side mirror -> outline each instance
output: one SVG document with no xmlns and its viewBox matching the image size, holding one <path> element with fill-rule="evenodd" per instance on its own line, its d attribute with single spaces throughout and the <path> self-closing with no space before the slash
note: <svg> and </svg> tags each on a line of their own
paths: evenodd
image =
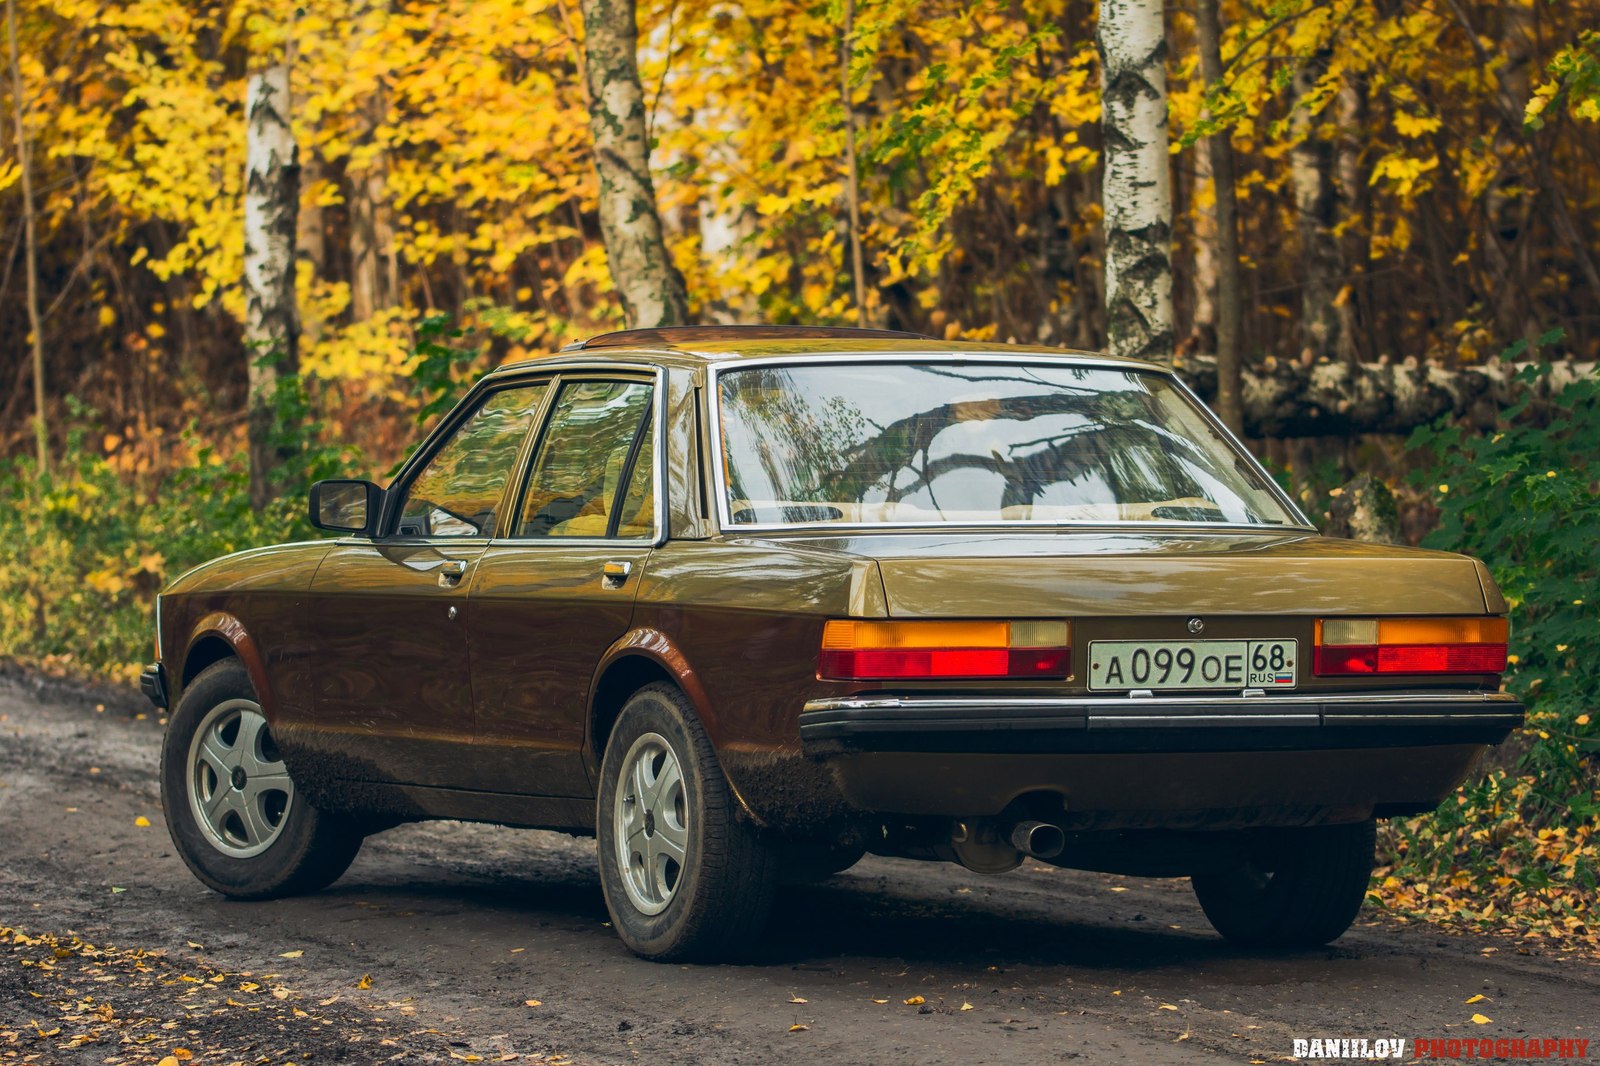
<svg viewBox="0 0 1600 1066">
<path fill-rule="evenodd" d="M 330 479 L 317 482 L 311 488 L 309 496 L 309 520 L 314 527 L 332 532 L 371 535 L 380 515 L 383 489 L 371 482 L 360 480 L 338 480 Z"/>
</svg>

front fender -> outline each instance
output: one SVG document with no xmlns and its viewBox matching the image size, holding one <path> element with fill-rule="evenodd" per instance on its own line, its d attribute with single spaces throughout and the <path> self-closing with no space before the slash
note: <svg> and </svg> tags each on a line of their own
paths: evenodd
<svg viewBox="0 0 1600 1066">
<path fill-rule="evenodd" d="M 181 682 L 173 699 L 173 707 L 180 698 L 189 678 L 199 671 L 190 669 L 191 659 L 207 640 L 215 638 L 225 642 L 245 667 L 269 723 L 277 720 L 277 707 L 273 692 L 268 682 L 264 659 L 255 641 L 240 619 L 227 611 L 214 611 L 203 616 L 190 628 L 183 646 L 182 666 L 178 675 Z"/>
</svg>

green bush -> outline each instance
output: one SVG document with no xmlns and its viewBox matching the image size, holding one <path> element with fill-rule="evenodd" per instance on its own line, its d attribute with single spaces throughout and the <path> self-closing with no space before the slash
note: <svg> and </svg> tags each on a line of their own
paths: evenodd
<svg viewBox="0 0 1600 1066">
<path fill-rule="evenodd" d="M 0 653 L 50 670 L 98 679 L 130 681 L 152 656 L 154 598 L 160 587 L 192 566 L 235 550 L 314 535 L 305 516 L 304 488 L 318 478 L 338 476 L 347 463 L 339 451 L 319 444 L 322 427 L 305 392 L 292 381 L 277 392 L 276 442 L 288 457 L 273 478 L 281 495 L 258 514 L 250 506 L 247 468 L 242 454 L 224 455 L 190 428 L 183 434 L 177 450 L 191 457 L 189 464 L 162 476 L 128 476 L 88 442 L 101 440 L 93 412 L 75 406 L 69 413 L 75 428 L 43 477 L 29 458 L 0 463 L 0 527 Z"/>
<path fill-rule="evenodd" d="M 1535 389 L 1502 413 L 1500 430 L 1484 434 L 1446 424 L 1418 430 L 1408 443 L 1420 459 L 1416 484 L 1429 487 L 1440 510 L 1440 525 L 1423 541 L 1426 546 L 1466 552 L 1486 560 L 1511 606 L 1510 665 L 1505 682 L 1529 707 L 1528 727 L 1508 744 L 1510 768 L 1495 768 L 1468 784 L 1434 815 L 1392 825 L 1393 872 L 1380 891 L 1405 908 L 1465 915 L 1484 927 L 1501 925 L 1591 939 L 1600 837 L 1600 731 L 1595 722 L 1600 683 L 1593 666 L 1600 658 L 1600 378 L 1592 375 L 1569 384 L 1550 400 L 1534 401 Z M 1528 386 L 1550 373 L 1547 365 L 1530 363 L 1519 374 Z M 1502 354 L 1508 361 L 1524 354 L 1520 343 Z"/>
</svg>

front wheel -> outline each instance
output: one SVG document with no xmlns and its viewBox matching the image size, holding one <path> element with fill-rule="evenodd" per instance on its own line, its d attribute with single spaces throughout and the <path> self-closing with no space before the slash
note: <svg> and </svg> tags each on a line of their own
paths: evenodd
<svg viewBox="0 0 1600 1066">
<path fill-rule="evenodd" d="M 239 661 L 230 658 L 208 667 L 190 684 L 169 721 L 163 742 L 160 775 L 162 801 L 169 832 L 181 858 L 199 880 L 220 893 L 240 899 L 264 899 L 315 891 L 335 881 L 353 861 L 363 840 L 360 830 L 348 821 L 323 813 L 298 793 L 275 743 L 247 672 Z"/>
<path fill-rule="evenodd" d="M 1193 890 L 1212 926 L 1227 940 L 1250 947 L 1285 948 L 1319 947 L 1341 936 L 1353 922 L 1365 898 L 1374 861 L 1376 823 L 1371 820 L 1355 824 L 1317 827 L 1287 832 L 1237 866 L 1191 876 Z"/>
<path fill-rule="evenodd" d="M 641 689 L 626 703 L 608 740 L 602 766 L 597 815 L 597 835 L 602 886 L 614 927 L 628 948 L 646 958 L 662 960 L 716 960 L 748 947 L 761 931 L 770 912 L 778 868 L 775 852 L 737 812 L 737 805 L 707 737 L 685 696 L 673 686 L 661 682 Z"/>
</svg>

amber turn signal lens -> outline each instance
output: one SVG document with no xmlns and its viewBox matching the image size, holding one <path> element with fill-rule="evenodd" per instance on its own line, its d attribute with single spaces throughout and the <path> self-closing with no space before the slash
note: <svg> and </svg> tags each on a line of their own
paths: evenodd
<svg viewBox="0 0 1600 1066">
<path fill-rule="evenodd" d="M 878 621 L 834 620 L 825 623 L 818 676 L 825 679 L 854 680 L 1024 678 L 1065 677 L 1070 671 L 1070 624 L 1059 620 L 994 621 Z"/>
<path fill-rule="evenodd" d="M 1314 673 L 1320 676 L 1340 676 L 1384 674 L 1500 674 L 1506 667 L 1508 624 L 1504 617 L 1475 616 L 1444 618 L 1324 619 L 1315 623 Z"/>
</svg>

